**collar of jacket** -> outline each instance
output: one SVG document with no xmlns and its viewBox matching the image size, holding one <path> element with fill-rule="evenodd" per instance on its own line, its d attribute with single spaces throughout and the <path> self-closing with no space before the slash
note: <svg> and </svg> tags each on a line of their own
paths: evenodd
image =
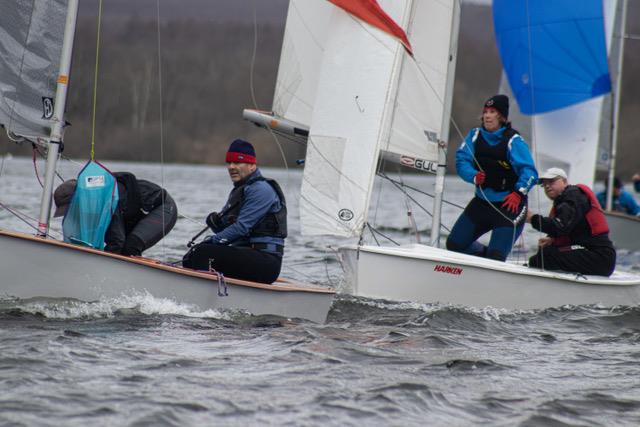
<svg viewBox="0 0 640 427">
<path fill-rule="evenodd" d="M 242 180 L 239 181 L 234 183 L 234 188 L 236 188 L 243 185 L 248 184 L 252 182 L 261 177 L 262 177 L 260 170 L 257 167 L 256 170 L 251 174 Z"/>
</svg>

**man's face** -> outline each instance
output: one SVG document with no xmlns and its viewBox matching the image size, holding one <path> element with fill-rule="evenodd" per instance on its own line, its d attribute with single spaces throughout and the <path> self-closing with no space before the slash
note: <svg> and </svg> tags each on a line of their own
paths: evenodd
<svg viewBox="0 0 640 427">
<path fill-rule="evenodd" d="M 256 164 L 250 163 L 242 163 L 229 162 L 227 165 L 228 172 L 233 183 L 239 182 L 247 177 L 253 173 L 256 169 Z"/>
<path fill-rule="evenodd" d="M 541 184 L 548 198 L 552 200 L 556 198 L 563 192 L 567 185 L 566 179 L 558 177 L 551 179 L 542 179 Z"/>
</svg>

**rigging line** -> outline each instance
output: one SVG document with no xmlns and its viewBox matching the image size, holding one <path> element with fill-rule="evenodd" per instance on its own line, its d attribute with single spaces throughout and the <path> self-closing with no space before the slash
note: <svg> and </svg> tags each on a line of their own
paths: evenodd
<svg viewBox="0 0 640 427">
<path fill-rule="evenodd" d="M 43 147 L 41 147 L 34 143 L 32 143 L 34 150 L 41 158 L 46 159 L 44 153 L 39 149 Z M 64 179 L 58 171 L 56 169 L 55 174 L 62 182 L 66 181 Z M 40 180 L 39 177 L 38 180 Z"/>
<path fill-rule="evenodd" d="M 373 220 L 374 223 L 377 223 L 377 217 L 379 210 L 380 205 L 380 201 L 382 197 L 383 188 L 382 181 L 380 181 L 378 187 L 378 195 Z M 382 157 L 378 171 L 383 170 L 385 169 L 386 165 L 386 158 Z M 377 172 L 378 176 L 381 172 Z"/>
<path fill-rule="evenodd" d="M 7 205 L 1 202 L 0 203 L 0 207 L 4 209 L 22 221 L 28 226 L 38 232 L 38 227 L 32 224 L 27 220 L 37 223 L 38 221 L 37 219 L 33 218 L 26 214 L 15 209 L 11 208 Z M 53 237 L 51 234 L 51 228 L 46 237 Z M 60 233 L 56 232 L 59 237 Z"/>
<path fill-rule="evenodd" d="M 533 60 L 532 47 L 531 16 L 529 6 L 529 0 L 526 0 L 527 28 L 528 52 L 528 58 L 530 91 L 532 111 L 536 111 L 535 93 L 534 86 L 535 88 L 534 75 L 532 65 Z M 540 164 L 539 159 L 538 146 L 534 143 L 537 139 L 536 132 L 536 119 L 535 115 L 532 115 L 531 122 L 531 133 L 533 152 L 534 152 L 535 164 Z M 536 202 L 538 213 L 540 210 L 540 200 L 541 198 L 539 186 L 536 186 Z M 542 248 L 538 248 L 540 251 L 540 265 L 542 270 L 544 270 L 544 258 Z M 538 230 L 538 236 L 542 236 L 542 231 Z"/>
<path fill-rule="evenodd" d="M 433 218 L 433 214 L 430 212 L 415 199 L 406 192 L 402 187 L 402 186 L 397 183 L 393 181 L 391 181 L 394 186 L 399 190 L 402 192 L 419 207 L 432 218 Z M 446 231 L 450 232 L 449 228 L 442 224 L 441 223 L 441 227 L 445 229 Z"/>
<path fill-rule="evenodd" d="M 367 221 L 367 227 L 368 227 L 373 238 L 376 243 L 377 246 L 381 246 L 374 232 L 371 228 L 372 228 L 370 224 Z M 363 227 L 363 231 L 364 233 L 364 229 Z"/>
<path fill-rule="evenodd" d="M 163 190 L 161 193 L 162 219 L 162 246 L 163 258 L 166 258 L 166 242 L 164 238 L 166 235 L 165 204 L 165 196 L 166 192 L 164 182 L 164 130 L 163 97 L 162 54 L 161 32 L 160 17 L 160 0 L 156 0 L 156 17 L 157 39 L 158 81 L 159 103 L 159 124 L 160 140 L 161 186 Z"/>
<path fill-rule="evenodd" d="M 407 184 L 402 184 L 403 187 L 410 189 L 424 195 L 434 198 L 435 196 L 432 194 L 419 189 L 414 187 Z M 394 180 L 387 175 L 380 171 L 377 175 L 392 182 L 399 184 L 399 182 Z M 460 209 L 464 211 L 465 207 L 449 201 L 443 199 L 443 202 Z"/>
<path fill-rule="evenodd" d="M 41 187 L 44 188 L 44 186 L 40 178 L 38 168 L 37 169 L 36 153 L 37 151 L 35 147 L 33 147 L 32 155 L 32 159 L 35 173 L 37 179 Z"/>
<path fill-rule="evenodd" d="M 255 94 L 254 79 L 255 67 L 255 63 L 257 52 L 258 30 L 256 8 L 257 8 L 255 0 L 253 3 L 253 13 L 254 35 L 252 55 L 250 65 L 250 71 L 249 75 L 250 79 L 250 90 L 253 104 L 255 109 L 259 110 Z M 278 138 L 270 127 L 266 127 L 269 131 L 279 151 L 286 171 L 287 179 L 287 184 L 289 183 L 290 179 L 289 169 L 284 151 Z"/>
<path fill-rule="evenodd" d="M 100 40 L 103 0 L 99 0 L 98 9 L 97 25 L 96 44 L 96 50 L 94 72 L 93 98 L 92 103 L 92 113 L 91 136 L 91 142 L 90 157 L 91 161 L 94 161 L 95 155 L 95 130 L 96 116 L 97 94 L 97 87 L 99 64 Z"/>
<path fill-rule="evenodd" d="M 400 244 L 388 236 L 378 230 L 372 226 L 367 221 L 367 225 L 370 230 L 376 241 L 377 243 L 377 239 L 375 239 L 375 237 L 374 233 L 375 233 L 385 238 L 393 243 L 398 246 L 402 246 Z M 379 244 L 378 242 L 378 246 L 380 246 Z"/>
<path fill-rule="evenodd" d="M 196 220 L 192 218 L 181 213 L 178 213 L 178 217 L 181 218 L 182 218 L 197 224 L 202 224 L 202 222 L 198 220 Z"/>
</svg>

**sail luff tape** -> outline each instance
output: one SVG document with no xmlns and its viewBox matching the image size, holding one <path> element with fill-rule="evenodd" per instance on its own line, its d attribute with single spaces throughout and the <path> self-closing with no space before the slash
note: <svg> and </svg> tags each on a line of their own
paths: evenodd
<svg viewBox="0 0 640 427">
<path fill-rule="evenodd" d="M 68 75 L 59 75 L 57 82 L 60 84 L 64 84 L 64 85 L 68 84 L 68 79 L 69 79 Z"/>
</svg>

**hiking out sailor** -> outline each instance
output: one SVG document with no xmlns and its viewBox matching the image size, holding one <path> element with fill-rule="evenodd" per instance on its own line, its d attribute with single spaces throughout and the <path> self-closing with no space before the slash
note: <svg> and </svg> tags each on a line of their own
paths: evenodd
<svg viewBox="0 0 640 427">
<path fill-rule="evenodd" d="M 154 183 L 146 180 L 138 179 L 130 172 L 116 172 L 112 174 L 116 178 L 118 193 L 118 202 L 105 235 L 104 240 L 106 244 L 105 251 L 128 256 L 140 256 L 142 252 L 154 245 L 170 232 L 176 223 L 178 213 L 176 204 L 167 191 Z M 67 211 L 77 187 L 77 181 L 73 179 L 64 182 L 54 191 L 54 200 L 56 207 L 54 217 L 64 216 Z"/>
<path fill-rule="evenodd" d="M 226 203 L 220 212 L 211 212 L 206 219 L 206 223 L 215 234 L 192 248 L 183 258 L 183 266 L 200 270 L 214 270 L 230 277 L 264 283 L 272 283 L 277 279 L 280 273 L 284 247 L 284 240 L 287 236 L 287 209 L 284 195 L 277 181 L 263 177 L 257 166 L 254 147 L 247 141 L 237 139 L 231 143 L 226 156 L 227 170 L 234 185 Z"/>
<path fill-rule="evenodd" d="M 559 168 L 550 168 L 540 176 L 540 182 L 546 195 L 554 202 L 549 216 L 527 213 L 527 220 L 535 230 L 545 232 L 547 236 L 539 240 L 539 251 L 529 259 L 529 266 L 553 270 L 605 276 L 610 276 L 615 269 L 616 252 L 608 236 L 609 229 L 606 218 L 598 201 L 592 190 L 587 186 L 582 184 L 572 185 L 568 184 L 566 172 Z"/>
<path fill-rule="evenodd" d="M 509 100 L 507 96 L 498 94 L 488 99 L 484 104 L 480 127 L 472 129 L 456 152 L 456 166 L 458 175 L 465 181 L 476 185 L 475 195 L 456 222 L 446 242 L 447 249 L 468 254 L 505 261 L 514 243 L 522 232 L 527 206 L 527 194 L 537 181 L 537 172 L 528 147 L 524 140 L 507 120 L 509 112 Z M 477 239 L 491 230 L 491 236 L 488 246 L 479 243 Z"/>
<path fill-rule="evenodd" d="M 628 215 L 640 216 L 640 207 L 631 193 L 624 190 L 622 182 L 617 176 L 614 179 L 613 191 L 612 210 L 627 214 Z M 597 194 L 597 198 L 602 208 L 606 207 L 608 180 L 605 180 L 605 191 L 600 192 Z"/>
</svg>

